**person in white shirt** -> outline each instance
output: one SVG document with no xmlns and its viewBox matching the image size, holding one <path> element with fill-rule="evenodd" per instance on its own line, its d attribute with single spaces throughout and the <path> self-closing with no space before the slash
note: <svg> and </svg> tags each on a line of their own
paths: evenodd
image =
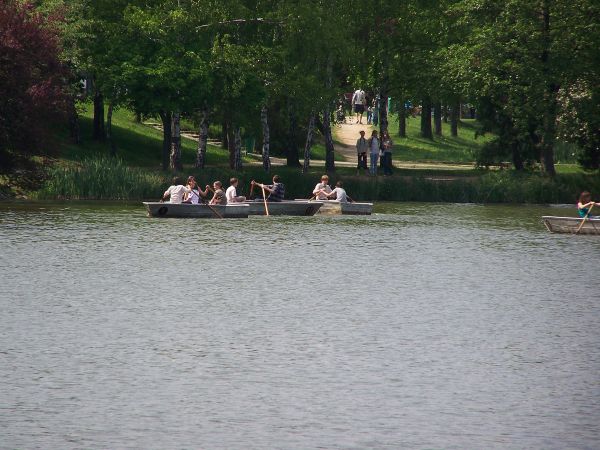
<svg viewBox="0 0 600 450">
<path fill-rule="evenodd" d="M 358 88 L 354 93 L 352 98 L 352 102 L 354 109 L 355 114 L 356 112 L 356 122 L 362 124 L 362 119 L 366 104 L 366 95 L 364 91 Z"/>
<path fill-rule="evenodd" d="M 317 184 L 313 190 L 313 196 L 318 200 L 326 200 L 328 195 L 332 190 L 328 183 L 329 183 L 329 178 L 326 174 L 321 177 L 321 182 Z"/>
<path fill-rule="evenodd" d="M 343 182 L 339 180 L 336 184 L 336 188 L 331 191 L 331 192 L 326 195 L 324 191 L 320 191 L 325 195 L 326 199 L 333 199 L 340 202 L 344 202 L 353 201 L 347 194 L 343 186 Z"/>
<path fill-rule="evenodd" d="M 237 203 L 246 201 L 246 196 L 237 196 L 237 187 L 239 182 L 237 178 L 230 178 L 230 185 L 226 191 L 226 197 L 227 203 Z"/>
<path fill-rule="evenodd" d="M 379 156 L 380 150 L 380 142 L 378 136 L 378 132 L 373 129 L 371 138 L 368 141 L 368 146 L 370 153 L 370 174 L 373 176 L 377 175 L 377 164 Z"/>
<path fill-rule="evenodd" d="M 183 185 L 180 177 L 174 177 L 172 183 L 173 183 L 165 192 L 162 199 L 163 201 L 169 199 L 170 203 L 178 204 L 182 203 L 184 195 L 190 192 L 191 189 Z"/>
</svg>

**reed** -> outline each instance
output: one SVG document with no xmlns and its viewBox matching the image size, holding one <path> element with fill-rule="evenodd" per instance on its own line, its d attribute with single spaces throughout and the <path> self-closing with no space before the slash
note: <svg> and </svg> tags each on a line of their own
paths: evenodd
<svg viewBox="0 0 600 450">
<path fill-rule="evenodd" d="M 145 198 L 158 198 L 166 182 L 165 177 L 150 171 L 137 168 L 128 167 L 120 159 L 107 157 L 86 158 L 78 163 L 67 166 L 55 166 L 49 170 L 48 179 L 36 196 L 39 199 L 71 199 L 108 200 L 131 200 Z"/>
<path fill-rule="evenodd" d="M 356 176 L 353 170 L 341 170 L 330 176 L 331 185 L 341 179 L 349 195 L 357 200 L 370 201 L 452 202 L 467 203 L 573 203 L 580 192 L 584 190 L 600 193 L 600 177 L 581 173 L 556 175 L 553 179 L 537 173 L 516 173 L 512 171 L 483 172 L 475 176 L 434 176 L 430 174 L 406 176 L 401 173 L 388 177 L 374 177 Z M 172 175 L 145 169 L 128 167 L 121 160 L 107 157 L 88 158 L 69 166 L 56 166 L 49 171 L 48 180 L 35 196 L 39 199 L 139 200 L 157 200 L 169 185 Z M 248 195 L 251 180 L 269 184 L 273 174 L 279 174 L 286 187 L 286 198 L 310 198 L 313 189 L 322 174 L 322 169 L 313 169 L 307 174 L 302 174 L 297 168 L 275 167 L 271 174 L 266 174 L 260 166 L 248 166 L 238 173 L 224 167 L 218 166 L 201 170 L 193 168 L 181 176 L 194 175 L 201 186 L 220 180 L 227 187 L 230 176 L 240 179 L 238 191 L 240 195 Z"/>
</svg>

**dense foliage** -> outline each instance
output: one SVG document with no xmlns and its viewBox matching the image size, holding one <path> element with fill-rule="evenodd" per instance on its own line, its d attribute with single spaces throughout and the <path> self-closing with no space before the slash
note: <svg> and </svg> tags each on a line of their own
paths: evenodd
<svg viewBox="0 0 600 450">
<path fill-rule="evenodd" d="M 60 38 L 56 24 L 57 18 L 40 14 L 28 3 L 22 3 L 15 0 L 6 0 L 0 4 L 0 169 L 8 170 L 14 162 L 15 155 L 30 154 L 48 149 L 46 140 L 51 127 L 65 119 L 68 104 L 67 73 L 59 58 L 60 52 Z"/>
<path fill-rule="evenodd" d="M 87 80 L 87 94 L 95 104 L 94 136 L 100 140 L 110 137 L 111 110 L 124 105 L 142 116 L 159 118 L 163 126 L 163 168 L 180 169 L 180 120 L 187 119 L 197 124 L 200 137 L 196 167 L 204 167 L 207 134 L 211 123 L 220 125 L 222 142 L 230 151 L 230 167 L 241 169 L 240 147 L 243 136 L 256 137 L 267 157 L 269 151 L 285 155 L 289 166 L 299 166 L 299 155 L 303 150 L 310 156 L 310 137 L 315 129 L 325 137 L 327 170 L 334 170 L 331 120 L 341 96 L 361 86 L 371 100 L 379 98 L 381 130 L 388 129 L 387 99 L 398 114 L 398 134 L 403 137 L 408 110 L 419 111 L 422 137 L 432 140 L 442 133 L 441 116 L 450 118 L 455 135 L 462 105 L 469 104 L 477 111 L 482 133 L 491 132 L 496 136 L 477 157 L 482 166 L 510 160 L 519 171 L 540 163 L 545 172 L 554 176 L 554 148 L 558 139 L 576 144 L 583 167 L 597 170 L 600 165 L 599 107 L 600 53 L 600 4 L 594 0 L 411 0 L 397 2 L 382 0 L 135 0 L 37 0 L 36 7 L 48 18 L 60 10 L 62 17 L 63 58 L 75 77 Z M 62 110 L 54 96 L 59 65 L 50 61 L 59 46 L 46 21 L 20 1 L 10 0 L 1 7 L 1 14 L 21 17 L 20 22 L 48 37 L 35 48 L 37 70 L 23 68 L 31 53 L 10 43 L 38 40 L 0 30 L 0 58 L 13 64 L 0 68 L 3 93 L 16 92 L 9 101 L 4 96 L 0 118 L 1 139 L 23 146 L 16 124 L 40 123 L 21 97 L 37 92 L 27 86 L 45 86 L 46 106 Z M 8 101 L 23 105 L 17 115 L 9 114 Z M 32 74 L 45 79 L 30 81 Z M 109 106 L 105 126 L 105 102 Z"/>
</svg>

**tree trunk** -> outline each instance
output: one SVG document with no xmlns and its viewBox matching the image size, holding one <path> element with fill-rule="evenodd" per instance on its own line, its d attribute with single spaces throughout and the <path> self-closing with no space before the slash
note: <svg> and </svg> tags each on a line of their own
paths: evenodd
<svg viewBox="0 0 600 450">
<path fill-rule="evenodd" d="M 263 169 L 268 173 L 270 170 L 270 134 L 268 120 L 268 111 L 266 106 L 263 106 L 261 110 L 261 121 L 263 133 L 262 158 L 263 165 Z"/>
<path fill-rule="evenodd" d="M 228 125 L 227 121 L 224 120 L 222 123 L 221 142 L 221 146 L 224 150 L 229 148 L 228 138 L 229 134 L 228 129 Z"/>
<path fill-rule="evenodd" d="M 311 112 L 308 127 L 305 147 L 304 152 L 304 160 L 302 172 L 307 173 L 310 166 L 311 149 L 313 141 L 313 137 L 315 125 L 315 116 L 314 112 Z"/>
<path fill-rule="evenodd" d="M 163 130 L 162 158 L 162 170 L 167 171 L 169 167 L 170 152 L 171 148 L 172 131 L 172 115 L 170 111 L 161 111 L 159 114 L 162 122 Z"/>
<path fill-rule="evenodd" d="M 541 142 L 541 154 L 545 172 L 552 177 L 556 175 L 554 160 L 554 148 L 556 126 L 557 106 L 556 95 L 559 89 L 558 85 L 555 81 L 549 67 L 549 54 L 552 43 L 550 33 L 550 0 L 542 0 L 543 34 L 544 49 L 542 53 L 543 72 L 546 80 L 546 91 L 544 97 L 545 108 L 543 120 L 543 132 Z"/>
<path fill-rule="evenodd" d="M 516 140 L 512 143 L 511 148 L 513 164 L 516 170 L 519 171 L 523 171 L 524 169 L 524 164 L 520 151 L 518 142 Z"/>
<path fill-rule="evenodd" d="M 458 123 L 460 119 L 460 100 L 458 100 L 452 105 L 451 110 L 451 134 L 454 138 L 458 136 Z"/>
<path fill-rule="evenodd" d="M 139 112 L 135 112 L 135 119 L 134 119 L 136 123 L 141 123 L 142 121 L 142 114 Z"/>
<path fill-rule="evenodd" d="M 398 114 L 399 126 L 398 135 L 403 138 L 406 138 L 406 110 L 405 103 L 406 102 L 402 101 L 399 104 L 398 110 Z"/>
<path fill-rule="evenodd" d="M 81 140 L 80 131 L 79 121 L 79 117 L 75 103 L 74 99 L 70 101 L 69 110 L 69 126 L 70 136 L 74 144 L 80 144 Z"/>
<path fill-rule="evenodd" d="M 110 149 L 110 154 L 112 157 L 116 156 L 117 150 L 112 131 L 112 124 L 113 106 L 114 106 L 111 100 L 108 107 L 106 125 L 106 136 L 109 143 Z"/>
<path fill-rule="evenodd" d="M 234 145 L 235 149 L 234 156 L 234 165 L 233 169 L 237 171 L 242 171 L 242 155 L 241 151 L 242 145 L 241 132 L 241 128 L 238 126 L 236 126 L 234 136 Z"/>
<path fill-rule="evenodd" d="M 171 142 L 170 163 L 170 168 L 175 171 L 182 171 L 181 152 L 180 113 L 178 112 L 174 112 L 172 118 L 172 138 Z"/>
<path fill-rule="evenodd" d="M 288 132 L 288 142 L 286 155 L 287 163 L 287 167 L 300 167 L 298 146 L 297 141 L 296 135 L 297 125 L 297 121 L 293 105 L 290 103 L 288 106 L 288 117 L 289 121 Z"/>
<path fill-rule="evenodd" d="M 431 102 L 429 98 L 423 100 L 421 115 L 421 137 L 433 140 L 432 128 L 431 119 Z"/>
<path fill-rule="evenodd" d="M 442 108 L 442 118 L 444 123 L 448 123 L 448 110 L 449 108 L 447 104 L 444 104 Z"/>
<path fill-rule="evenodd" d="M 380 136 L 383 136 L 385 132 L 388 132 L 388 128 L 389 124 L 388 119 L 388 98 L 387 91 L 382 90 L 380 95 L 379 118 Z"/>
<path fill-rule="evenodd" d="M 207 145 L 209 122 L 209 113 L 206 105 L 202 110 L 201 114 L 202 118 L 199 127 L 199 138 L 197 150 L 197 155 L 195 167 L 203 170 L 205 166 Z"/>
<path fill-rule="evenodd" d="M 335 171 L 334 145 L 332 136 L 331 125 L 331 112 L 329 107 L 326 107 L 323 113 L 323 123 L 325 142 L 326 153 L 325 168 L 326 172 L 330 173 Z"/>
<path fill-rule="evenodd" d="M 434 122 L 435 134 L 438 136 L 442 136 L 442 120 L 441 116 L 442 112 L 442 107 L 441 102 L 437 101 L 434 105 Z"/>
<path fill-rule="evenodd" d="M 100 92 L 96 91 L 94 97 L 94 106 L 93 110 L 94 114 L 93 119 L 93 140 L 104 141 L 106 136 L 105 135 L 104 108 L 104 101 L 103 96 Z"/>
<path fill-rule="evenodd" d="M 235 165 L 235 129 L 234 125 L 231 121 L 227 121 L 227 139 L 228 145 L 229 165 L 230 169 L 234 169 Z"/>
</svg>

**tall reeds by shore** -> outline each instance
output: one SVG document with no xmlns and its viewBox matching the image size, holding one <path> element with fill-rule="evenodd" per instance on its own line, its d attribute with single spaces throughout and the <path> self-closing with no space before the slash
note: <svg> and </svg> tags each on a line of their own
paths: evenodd
<svg viewBox="0 0 600 450">
<path fill-rule="evenodd" d="M 373 201 L 455 202 L 462 203 L 572 203 L 583 189 L 600 193 L 600 179 L 597 175 L 565 174 L 550 178 L 540 174 L 530 173 L 521 174 L 510 171 L 499 171 L 483 173 L 476 176 L 412 176 L 370 177 L 350 175 L 341 170 L 329 178 L 332 184 L 341 179 L 348 194 L 356 200 Z M 170 184 L 172 175 L 146 169 L 129 167 L 119 159 L 106 157 L 84 159 L 79 163 L 66 166 L 56 166 L 49 170 L 47 182 L 35 194 L 36 199 L 109 200 L 157 200 Z M 248 195 L 251 179 L 266 183 L 270 182 L 272 174 L 267 174 L 259 167 L 250 166 L 237 173 L 223 167 L 215 167 L 201 171 L 195 170 L 182 174 L 182 178 L 193 173 L 201 186 L 220 179 L 226 187 L 230 176 L 240 178 L 239 195 Z M 296 168 L 278 167 L 273 173 L 280 174 L 286 187 L 286 198 L 309 198 L 321 172 L 314 171 L 309 174 L 302 174 Z"/>
</svg>

